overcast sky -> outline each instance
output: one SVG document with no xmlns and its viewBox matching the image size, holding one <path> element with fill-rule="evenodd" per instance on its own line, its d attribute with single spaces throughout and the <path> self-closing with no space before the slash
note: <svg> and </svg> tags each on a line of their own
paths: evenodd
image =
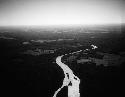
<svg viewBox="0 0 125 97">
<path fill-rule="evenodd" d="M 120 23 L 125 22 L 124 20 L 123 22 L 123 6 L 125 5 L 124 0 L 0 0 L 0 25 L 51 25 L 70 24 L 107 24 Z"/>
</svg>

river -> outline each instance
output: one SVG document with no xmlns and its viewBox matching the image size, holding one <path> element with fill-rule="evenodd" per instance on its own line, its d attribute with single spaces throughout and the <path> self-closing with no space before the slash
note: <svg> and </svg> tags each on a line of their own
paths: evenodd
<svg viewBox="0 0 125 97">
<path fill-rule="evenodd" d="M 64 77 L 62 86 L 56 91 L 55 92 L 53 97 L 57 97 L 57 94 L 60 92 L 58 91 L 62 91 L 60 90 L 65 86 L 69 87 L 68 88 L 68 97 L 80 97 L 79 87 L 80 83 L 80 79 L 76 76 L 73 74 L 73 72 L 66 64 L 62 63 L 62 61 L 61 60 L 64 55 L 60 56 L 59 55 L 56 59 L 56 63 L 60 66 L 64 73 Z"/>
</svg>

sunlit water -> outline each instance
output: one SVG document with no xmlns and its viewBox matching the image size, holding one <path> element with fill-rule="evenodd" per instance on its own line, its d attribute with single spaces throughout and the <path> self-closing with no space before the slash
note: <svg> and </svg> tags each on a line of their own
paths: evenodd
<svg viewBox="0 0 125 97">
<path fill-rule="evenodd" d="M 61 62 L 61 58 L 64 56 L 62 55 L 63 56 L 58 56 L 56 59 L 56 63 L 62 68 L 65 76 L 63 82 L 62 86 L 56 91 L 55 92 L 54 96 L 52 97 L 57 97 L 57 94 L 60 92 L 58 91 L 62 91 L 60 90 L 65 86 L 69 87 L 68 88 L 68 97 L 80 97 L 79 87 L 80 83 L 80 79 L 76 76 L 74 75 L 72 70 L 65 64 Z"/>
</svg>

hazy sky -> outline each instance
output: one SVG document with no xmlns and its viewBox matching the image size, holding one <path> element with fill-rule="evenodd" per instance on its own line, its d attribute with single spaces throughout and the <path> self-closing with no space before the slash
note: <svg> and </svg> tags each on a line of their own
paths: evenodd
<svg viewBox="0 0 125 97">
<path fill-rule="evenodd" d="M 124 20 L 123 22 L 123 6 L 125 5 L 124 0 L 0 0 L 0 25 L 51 25 L 70 24 L 99 24 L 116 23 L 120 23 L 125 22 Z"/>
</svg>

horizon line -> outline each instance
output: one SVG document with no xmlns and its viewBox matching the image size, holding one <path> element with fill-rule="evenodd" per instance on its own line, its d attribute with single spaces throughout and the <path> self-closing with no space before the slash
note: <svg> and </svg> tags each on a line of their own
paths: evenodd
<svg viewBox="0 0 125 97">
<path fill-rule="evenodd" d="M 0 25 L 0 27 L 33 27 L 31 26 L 37 27 L 42 26 L 40 27 L 44 26 L 42 27 L 53 26 L 97 26 L 106 25 L 104 26 L 109 25 L 121 25 L 121 26 L 125 25 L 125 23 L 103 23 L 105 24 L 101 23 L 103 24 L 99 23 L 101 24 L 60 24 L 50 25 L 52 24 L 48 25 Z"/>
</svg>

